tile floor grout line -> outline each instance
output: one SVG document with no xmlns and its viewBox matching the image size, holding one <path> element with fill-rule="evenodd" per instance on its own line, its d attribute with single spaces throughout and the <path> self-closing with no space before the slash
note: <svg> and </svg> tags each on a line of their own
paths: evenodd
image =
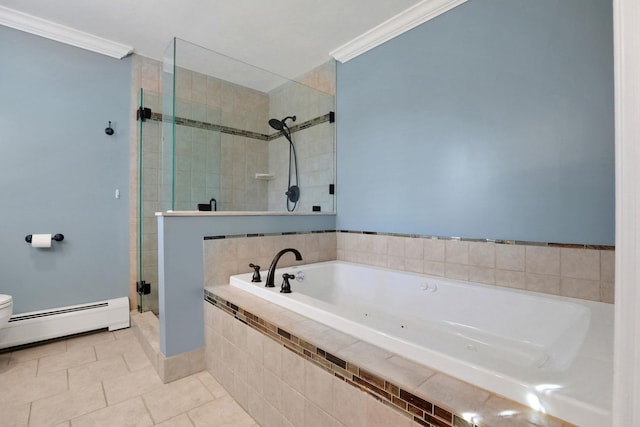
<svg viewBox="0 0 640 427">
<path fill-rule="evenodd" d="M 31 417 L 32 406 L 33 402 L 29 402 L 29 411 L 27 423 L 27 427 L 30 423 Z"/>
<path fill-rule="evenodd" d="M 157 424 L 158 424 L 153 416 L 153 415 L 148 407 L 148 406 L 143 394 L 139 394 L 141 395 L 138 395 L 142 401 L 144 406 L 152 421 L 154 426 Z"/>
</svg>

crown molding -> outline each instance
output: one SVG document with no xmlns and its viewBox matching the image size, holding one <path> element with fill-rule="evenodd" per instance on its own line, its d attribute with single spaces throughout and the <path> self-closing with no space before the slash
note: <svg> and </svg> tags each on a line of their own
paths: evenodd
<svg viewBox="0 0 640 427">
<path fill-rule="evenodd" d="M 414 28 L 429 20 L 430 20 L 467 1 L 468 0 L 422 0 L 421 2 L 400 13 L 352 40 L 330 52 L 330 55 L 340 62 L 344 63 L 364 53 L 389 40 Z"/>
<path fill-rule="evenodd" d="M 59 24 L 21 12 L 6 7 L 0 6 L 0 24 L 12 28 L 70 45 L 102 54 L 119 59 L 123 58 L 133 52 L 133 47 L 115 42 Z"/>
</svg>

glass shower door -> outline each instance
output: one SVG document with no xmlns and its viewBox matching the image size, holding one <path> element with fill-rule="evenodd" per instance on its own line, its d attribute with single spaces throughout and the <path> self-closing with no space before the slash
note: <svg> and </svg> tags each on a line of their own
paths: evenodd
<svg viewBox="0 0 640 427">
<path fill-rule="evenodd" d="M 158 314 L 158 299 L 157 222 L 155 213 L 162 210 L 160 197 L 161 145 L 161 129 L 162 117 L 156 112 L 160 111 L 161 99 L 160 94 L 142 89 L 140 91 L 138 117 L 139 145 L 138 149 L 139 159 L 138 169 L 139 173 L 138 200 L 139 209 L 138 228 L 138 279 L 137 283 L 138 299 L 138 312 L 151 311 Z"/>
</svg>

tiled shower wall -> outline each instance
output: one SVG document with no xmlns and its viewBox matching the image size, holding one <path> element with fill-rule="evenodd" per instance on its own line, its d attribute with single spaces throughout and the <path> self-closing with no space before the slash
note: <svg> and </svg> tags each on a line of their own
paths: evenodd
<svg viewBox="0 0 640 427">
<path fill-rule="evenodd" d="M 311 212 L 313 206 L 319 206 L 323 212 L 335 211 L 334 196 L 329 194 L 329 184 L 335 184 L 335 127 L 333 123 L 326 122 L 293 133 L 292 137 L 297 153 L 299 167 L 301 198 L 295 211 Z M 331 61 L 296 79 L 305 84 L 289 83 L 269 92 L 269 108 L 270 116 L 279 119 L 295 115 L 297 118 L 296 122 L 287 122 L 291 126 L 314 119 L 335 110 L 335 62 Z M 285 194 L 288 184 L 289 143 L 283 136 L 269 142 L 269 172 L 275 174 L 275 178 L 268 183 L 268 211 L 286 211 L 286 198 Z M 271 129 L 269 133 L 276 132 Z"/>
</svg>

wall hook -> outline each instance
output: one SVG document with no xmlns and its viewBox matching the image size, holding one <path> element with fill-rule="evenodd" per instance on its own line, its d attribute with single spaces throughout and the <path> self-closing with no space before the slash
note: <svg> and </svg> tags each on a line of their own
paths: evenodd
<svg viewBox="0 0 640 427">
<path fill-rule="evenodd" d="M 114 130 L 111 126 L 111 121 L 109 121 L 109 124 L 107 128 L 105 128 L 105 133 L 110 136 L 114 134 Z"/>
</svg>

